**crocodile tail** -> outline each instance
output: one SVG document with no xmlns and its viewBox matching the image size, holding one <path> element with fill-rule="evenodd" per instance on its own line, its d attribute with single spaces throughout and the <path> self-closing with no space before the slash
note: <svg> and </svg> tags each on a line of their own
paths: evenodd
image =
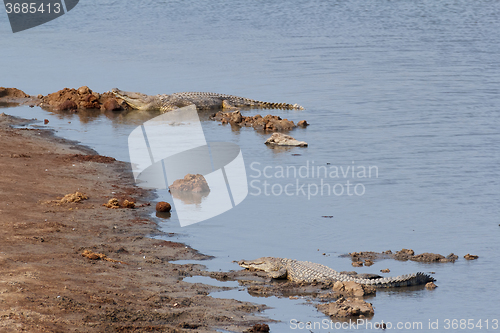
<svg viewBox="0 0 500 333">
<path fill-rule="evenodd" d="M 378 288 L 382 288 L 403 287 L 421 285 L 430 282 L 437 281 L 429 275 L 422 272 L 417 272 L 419 273 L 408 274 L 395 277 L 382 278 L 376 279 L 359 279 L 356 282 L 366 285 L 371 285 Z"/>
<path fill-rule="evenodd" d="M 305 109 L 301 106 L 297 104 L 278 103 L 264 102 L 258 101 L 257 104 L 262 107 L 268 109 L 276 109 L 295 110 L 303 110 Z"/>
</svg>

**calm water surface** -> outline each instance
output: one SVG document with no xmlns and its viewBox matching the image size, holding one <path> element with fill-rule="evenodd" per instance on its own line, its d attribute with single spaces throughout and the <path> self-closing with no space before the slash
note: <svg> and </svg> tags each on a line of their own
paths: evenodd
<svg viewBox="0 0 500 333">
<path fill-rule="evenodd" d="M 417 271 L 434 272 L 439 289 L 379 292 L 372 301 L 376 314 L 372 321 L 422 322 L 424 332 L 430 322 L 439 321 L 439 331 L 464 331 L 445 328 L 445 319 L 482 319 L 483 327 L 472 331 L 500 331 L 490 324 L 499 317 L 498 284 L 500 252 L 500 181 L 500 57 L 500 1 L 372 1 L 246 2 L 194 1 L 188 5 L 179 1 L 143 1 L 139 3 L 128 1 L 82 2 L 68 14 L 45 25 L 13 35 L 6 20 L 0 21 L 0 85 L 23 89 L 29 94 L 46 94 L 67 87 L 86 85 L 99 93 L 115 87 L 152 94 L 185 91 L 211 91 L 276 102 L 300 103 L 306 111 L 273 110 L 269 112 L 296 121 L 305 119 L 312 125 L 305 129 L 296 129 L 289 134 L 309 143 L 309 147 L 284 150 L 269 149 L 263 143 L 268 136 L 247 128 L 236 131 L 212 121 L 202 122 L 207 141 L 231 141 L 242 147 L 251 191 L 245 201 L 229 212 L 190 227 L 180 228 L 175 212 L 169 220 L 159 219 L 161 230 L 178 233 L 177 239 L 217 258 L 206 263 L 211 270 L 239 269 L 232 261 L 273 255 L 323 263 L 338 270 L 351 270 L 350 260 L 337 256 L 352 251 L 412 248 L 417 252 L 456 253 L 462 258 L 453 264 L 426 264 L 384 260 L 357 272 L 375 272 L 390 267 L 392 276 Z M 128 161 L 127 138 L 132 130 L 154 114 L 61 114 L 22 107 L 2 111 L 29 118 L 50 119 L 49 127 L 56 129 L 61 136 L 81 141 L 101 153 Z M 236 297 L 277 307 L 265 313 L 284 322 L 271 326 L 274 332 L 290 331 L 288 321 L 293 318 L 304 322 L 326 319 L 312 307 L 294 301 L 252 298 L 244 290 L 213 295 L 217 297 Z M 312 171 L 314 167 L 328 167 L 329 177 L 280 177 L 279 166 Z M 276 193 L 287 185 L 304 185 L 305 193 L 294 191 L 292 195 L 265 195 L 264 180 Z M 321 180 L 339 191 L 344 186 L 343 195 L 320 193 L 308 198 L 307 189 L 322 185 Z M 330 177 L 331 170 L 354 168 L 357 173 Z M 361 168 L 376 170 L 371 177 L 358 177 Z M 479 260 L 468 262 L 461 257 L 467 253 L 480 255 Z M 360 194 L 347 195 L 347 181 L 357 188 Z M 250 109 L 245 115 L 268 112 Z M 168 193 L 158 193 L 169 202 Z"/>
</svg>

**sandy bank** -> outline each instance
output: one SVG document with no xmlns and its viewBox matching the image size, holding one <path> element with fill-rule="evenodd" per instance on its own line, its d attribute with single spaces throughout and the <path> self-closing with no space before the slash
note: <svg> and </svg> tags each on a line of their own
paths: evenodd
<svg viewBox="0 0 500 333">
<path fill-rule="evenodd" d="M 153 239 L 146 236 L 158 233 L 155 223 L 144 217 L 148 210 L 154 210 L 154 205 L 136 209 L 107 209 L 101 205 L 113 197 L 135 201 L 137 205 L 150 201 L 149 194 L 135 187 L 127 164 L 109 159 L 81 157 L 94 152 L 80 146 L 52 137 L 48 131 L 13 129 L 9 126 L 23 121 L 1 114 L 0 120 L 0 223 L 2 230 L 0 237 L 0 331 L 5 332 L 194 332 L 211 332 L 217 327 L 238 331 L 244 330 L 259 321 L 251 314 L 262 307 L 233 300 L 214 299 L 206 295 L 215 288 L 203 285 L 184 283 L 181 278 L 200 272 L 202 265 L 177 265 L 171 262 L 177 259 L 205 259 L 204 255 L 180 243 Z M 78 191 L 89 198 L 79 202 L 55 202 L 66 195 Z M 85 250 L 104 255 L 111 260 L 92 260 L 81 255 Z"/>
</svg>

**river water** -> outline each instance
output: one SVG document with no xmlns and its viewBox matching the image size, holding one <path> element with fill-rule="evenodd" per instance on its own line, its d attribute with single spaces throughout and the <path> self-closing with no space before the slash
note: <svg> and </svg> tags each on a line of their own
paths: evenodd
<svg viewBox="0 0 500 333">
<path fill-rule="evenodd" d="M 423 332 L 438 320 L 438 331 L 500 331 L 499 316 L 500 204 L 500 57 L 500 1 L 310 1 L 306 2 L 222 1 L 141 1 L 82 1 L 71 12 L 44 25 L 12 35 L 5 14 L 0 22 L 0 85 L 19 88 L 30 94 L 47 94 L 66 87 L 88 86 L 99 93 L 115 88 L 152 94 L 186 91 L 212 91 L 274 102 L 298 103 L 306 107 L 304 111 L 248 110 L 243 115 L 272 113 L 295 121 L 305 119 L 312 125 L 294 130 L 289 134 L 310 144 L 307 148 L 273 150 L 262 144 L 268 136 L 248 128 L 235 130 L 211 121 L 201 122 L 207 141 L 229 141 L 241 146 L 249 182 L 249 196 L 231 211 L 182 229 L 174 211 L 170 219 L 157 219 L 162 230 L 178 234 L 174 237 L 215 258 L 204 263 L 211 270 L 240 269 L 231 261 L 266 256 L 286 257 L 322 263 L 340 271 L 353 269 L 349 260 L 338 255 L 355 251 L 379 251 L 412 248 L 415 252 L 454 253 L 461 257 L 456 263 L 427 264 L 386 260 L 356 271 L 374 273 L 390 267 L 392 276 L 416 271 L 433 272 L 439 287 L 433 291 L 423 290 L 379 292 L 371 301 L 376 309 L 372 322 L 421 323 Z M 103 115 L 98 112 L 71 114 L 19 107 L 1 111 L 28 118 L 49 119 L 47 127 L 55 129 L 59 135 L 89 145 L 100 153 L 128 161 L 127 136 L 153 114 Z M 290 320 L 318 322 L 327 318 L 313 308 L 296 301 L 249 297 L 243 290 L 213 296 L 236 297 L 277 307 L 265 313 L 283 322 L 271 325 L 273 333 L 292 331 Z M 367 326 L 312 330 L 319 331 L 370 331 Z M 468 253 L 479 255 L 479 260 L 467 261 L 462 256 Z M 158 192 L 168 202 L 168 193 Z M 459 322 L 466 319 L 466 328 Z"/>
</svg>

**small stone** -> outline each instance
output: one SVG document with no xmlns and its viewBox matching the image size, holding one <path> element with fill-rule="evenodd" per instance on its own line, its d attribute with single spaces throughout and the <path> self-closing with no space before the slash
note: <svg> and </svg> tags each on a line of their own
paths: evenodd
<svg viewBox="0 0 500 333">
<path fill-rule="evenodd" d="M 364 263 L 365 266 L 370 266 L 374 264 L 374 262 L 372 260 L 366 259 Z"/>
<path fill-rule="evenodd" d="M 363 262 L 361 261 L 354 261 L 356 262 L 352 262 L 352 266 L 357 267 L 361 267 L 363 266 Z"/>
<path fill-rule="evenodd" d="M 49 120 L 48 119 L 44 119 L 44 124 L 48 124 L 49 122 Z"/>
<path fill-rule="evenodd" d="M 39 99 L 43 99 L 43 95 L 42 94 L 38 94 L 37 97 Z"/>
<path fill-rule="evenodd" d="M 165 202 L 161 201 L 156 204 L 156 211 L 159 212 L 170 212 L 171 210 L 171 205 L 167 202 Z"/>
<path fill-rule="evenodd" d="M 477 257 L 479 256 L 475 255 L 468 254 L 463 257 L 467 260 L 474 260 L 479 258 Z"/>
<path fill-rule="evenodd" d="M 380 272 L 384 273 L 388 273 L 391 271 L 389 270 L 391 269 L 388 268 L 380 270 Z"/>
<path fill-rule="evenodd" d="M 309 126 L 309 122 L 308 124 L 306 120 L 302 120 L 298 122 L 297 125 L 297 126 L 301 127 L 305 127 Z"/>
<path fill-rule="evenodd" d="M 91 94 L 91 91 L 87 86 L 83 86 L 79 88 L 78 89 L 77 91 L 79 95 L 86 95 Z"/>
</svg>

